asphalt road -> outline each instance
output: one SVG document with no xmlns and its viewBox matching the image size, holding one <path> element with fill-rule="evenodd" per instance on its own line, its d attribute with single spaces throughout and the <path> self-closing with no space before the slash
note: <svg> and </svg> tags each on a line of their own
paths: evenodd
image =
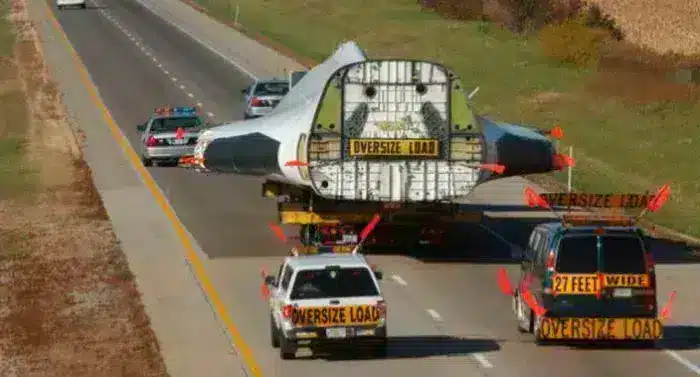
<svg viewBox="0 0 700 377">
<path fill-rule="evenodd" d="M 206 267 L 229 312 L 266 376 L 279 375 L 300 377 L 373 375 L 438 376 L 454 375 L 523 376 L 620 376 L 634 374 L 639 377 L 664 375 L 689 376 L 696 374 L 662 350 L 596 349 L 581 350 L 564 347 L 536 347 L 530 338 L 517 333 L 510 307 L 510 298 L 499 293 L 495 279 L 498 266 L 504 266 L 514 273 L 512 266 L 501 264 L 511 254 L 509 242 L 521 243 L 532 222 L 512 220 L 490 222 L 491 231 L 477 224 L 462 224 L 459 235 L 462 242 L 447 252 L 450 262 L 433 262 L 402 255 L 384 255 L 371 257 L 387 273 L 384 288 L 389 305 L 390 352 L 385 360 L 318 359 L 283 362 L 269 345 L 267 309 L 259 294 L 259 268 L 274 270 L 288 249 L 272 236 L 266 224 L 275 219 L 274 202 L 260 198 L 260 180 L 253 178 L 219 175 L 207 176 L 176 168 L 155 167 L 149 170 L 169 199 L 180 218 L 209 258 Z M 60 22 L 88 69 L 110 111 L 133 145 L 137 145 L 136 124 L 142 122 L 155 107 L 164 104 L 176 105 L 201 102 L 205 112 L 212 112 L 218 120 L 240 119 L 240 91 L 251 80 L 226 62 L 144 8 L 134 0 L 122 0 L 83 11 L 56 12 Z M 677 283 L 694 287 L 693 279 L 670 272 Z M 678 347 L 691 348 L 695 345 L 686 342 Z M 499 183 L 491 185 L 497 193 Z"/>
</svg>

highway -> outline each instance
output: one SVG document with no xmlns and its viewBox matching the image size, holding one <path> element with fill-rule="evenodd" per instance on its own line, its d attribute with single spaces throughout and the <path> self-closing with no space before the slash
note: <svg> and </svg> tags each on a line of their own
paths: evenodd
<svg viewBox="0 0 700 377">
<path fill-rule="evenodd" d="M 461 241 L 443 255 L 450 261 L 434 262 L 403 255 L 377 255 L 371 257 L 387 275 L 383 286 L 389 305 L 390 350 L 387 359 L 373 360 L 323 358 L 283 362 L 269 344 L 269 323 L 266 303 L 260 297 L 260 268 L 275 271 L 288 248 L 275 238 L 266 226 L 276 218 L 274 201 L 260 198 L 260 179 L 222 175 L 204 175 L 178 168 L 157 167 L 148 169 L 206 256 L 205 266 L 230 315 L 266 376 L 312 377 L 333 374 L 338 377 L 362 375 L 446 376 L 459 374 L 469 376 L 559 376 L 563 371 L 570 377 L 635 375 L 639 377 L 664 375 L 689 376 L 698 374 L 662 350 L 598 349 L 575 349 L 564 347 L 538 347 L 516 331 L 510 299 L 499 292 L 496 282 L 496 270 L 503 265 L 514 275 L 516 270 L 505 262 L 511 254 L 511 243 L 522 244 L 533 221 L 489 220 L 486 224 L 460 224 Z M 110 112 L 134 146 L 138 145 L 136 128 L 159 104 L 184 105 L 198 102 L 219 121 L 242 118 L 240 90 L 250 84 L 251 78 L 133 0 L 121 0 L 81 11 L 55 11 L 60 23 L 88 70 Z M 520 192 L 521 180 L 490 183 L 492 192 Z M 668 269 L 669 279 L 692 290 L 695 284 L 691 276 Z M 490 191 L 481 189 L 483 197 Z M 520 201 L 512 198 L 502 202 Z"/>
</svg>

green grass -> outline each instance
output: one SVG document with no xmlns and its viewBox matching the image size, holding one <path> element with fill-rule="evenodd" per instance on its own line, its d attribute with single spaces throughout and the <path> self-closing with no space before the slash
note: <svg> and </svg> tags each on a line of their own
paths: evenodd
<svg viewBox="0 0 700 377">
<path fill-rule="evenodd" d="M 305 56 L 321 61 L 342 41 L 355 40 L 373 57 L 402 57 L 435 60 L 455 70 L 461 77 L 467 93 L 477 86 L 482 88 L 474 99 L 478 111 L 505 121 L 547 127 L 560 123 L 566 134 L 561 146 L 573 145 L 577 165 L 574 171 L 574 185 L 577 189 L 603 192 L 652 190 L 665 183 L 672 184 L 672 199 L 659 213 L 651 214 L 648 219 L 690 234 L 700 235 L 700 224 L 694 217 L 700 210 L 700 169 L 696 165 L 700 158 L 700 104 L 687 102 L 649 101 L 642 105 L 590 91 L 589 83 L 600 76 L 593 70 L 572 68 L 553 62 L 544 55 L 536 39 L 519 37 L 483 22 L 456 22 L 443 20 L 435 14 L 421 11 L 415 0 L 263 0 L 197 0 L 217 18 L 231 20 L 237 3 L 240 10 L 239 23 L 252 32 L 260 33 Z M 533 100 L 548 93 L 549 100 L 537 103 Z M 552 174 L 557 180 L 566 180 L 566 174 Z"/>
<path fill-rule="evenodd" d="M 16 78 L 16 70 L 13 64 L 13 48 L 15 41 L 13 26 L 8 19 L 9 5 L 3 1 L 0 5 L 0 64 L 1 68 L 0 73 L 0 200 L 31 192 L 35 182 L 36 175 L 24 157 L 25 136 L 28 120 L 28 111 L 26 98 Z"/>
</svg>

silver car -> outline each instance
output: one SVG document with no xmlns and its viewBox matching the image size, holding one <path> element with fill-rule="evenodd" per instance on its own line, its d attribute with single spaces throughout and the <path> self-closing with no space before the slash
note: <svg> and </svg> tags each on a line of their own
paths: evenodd
<svg viewBox="0 0 700 377">
<path fill-rule="evenodd" d="M 257 81 L 250 86 L 242 90 L 245 103 L 244 118 L 249 119 L 263 116 L 268 114 L 280 101 L 289 91 L 289 81 L 285 79 L 274 78 Z"/>
<path fill-rule="evenodd" d="M 193 155 L 195 146 L 201 131 L 205 126 L 205 122 L 197 115 L 196 108 L 190 107 L 176 107 L 172 108 L 158 108 L 149 118 L 146 122 L 137 126 L 140 136 L 140 154 L 144 166 L 151 166 L 155 163 L 167 162 L 172 163 L 177 163 L 181 157 Z"/>
</svg>

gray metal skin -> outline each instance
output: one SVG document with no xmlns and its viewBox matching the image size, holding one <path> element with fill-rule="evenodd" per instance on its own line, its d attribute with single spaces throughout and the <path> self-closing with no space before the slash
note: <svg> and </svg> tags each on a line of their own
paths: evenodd
<svg viewBox="0 0 700 377">
<path fill-rule="evenodd" d="M 257 81 L 242 91 L 244 98 L 244 119 L 250 119 L 264 116 L 270 113 L 282 99 L 285 95 L 260 95 L 258 89 L 261 84 L 269 83 L 289 85 L 289 81 L 277 78 L 271 78 Z M 255 96 L 265 102 L 265 106 L 252 106 L 252 100 Z"/>
<path fill-rule="evenodd" d="M 150 166 L 155 162 L 177 162 L 180 157 L 193 155 L 196 142 L 201 132 L 201 127 L 196 129 L 190 129 L 185 131 L 182 139 L 185 144 L 179 145 L 174 145 L 176 138 L 176 132 L 163 132 L 155 133 L 151 132 L 154 119 L 165 118 L 168 116 L 151 116 L 145 124 L 139 125 L 137 127 L 140 133 L 139 144 L 139 150 L 142 161 L 145 166 Z M 166 140 L 170 145 L 156 146 L 147 146 L 147 141 L 151 136 L 161 140 Z"/>
<path fill-rule="evenodd" d="M 325 194 L 317 187 L 307 167 L 294 166 L 290 161 L 307 160 L 309 145 L 306 137 L 311 134 L 327 87 L 336 74 L 343 69 L 348 70 L 354 65 L 370 62 L 360 47 L 354 41 L 343 44 L 325 61 L 307 72 L 272 111 L 266 117 L 228 123 L 203 131 L 195 150 L 195 156 L 201 163 L 200 167 L 210 171 L 261 176 L 269 179 L 307 188 L 325 199 L 347 200 L 347 198 Z M 510 176 L 543 173 L 556 170 L 554 162 L 556 151 L 552 142 L 538 129 L 498 122 L 477 114 L 469 107 L 474 114 L 474 120 L 481 132 L 482 148 L 479 164 L 497 164 L 506 166 L 504 174 L 496 174 L 489 170 L 479 168 L 471 188 L 486 181 Z M 400 200 L 406 202 L 415 201 L 403 196 Z M 456 200 L 462 197 L 449 197 L 448 200 Z"/>
</svg>

